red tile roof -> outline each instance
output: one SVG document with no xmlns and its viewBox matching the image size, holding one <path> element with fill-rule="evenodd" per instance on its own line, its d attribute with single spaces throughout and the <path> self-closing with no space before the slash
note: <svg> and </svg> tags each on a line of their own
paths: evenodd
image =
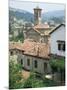
<svg viewBox="0 0 67 90">
<path fill-rule="evenodd" d="M 14 49 L 23 50 L 22 47 L 22 43 L 16 42 L 10 42 L 9 45 L 9 49 Z"/>
<path fill-rule="evenodd" d="M 24 52 L 24 54 L 34 56 L 45 58 L 48 58 L 49 60 L 49 55 L 48 57 L 49 53 L 49 45 L 45 43 L 38 43 L 33 41 L 27 40 L 25 40 L 23 44 L 16 43 L 12 44 L 10 44 L 9 48 L 11 49 L 12 47 L 12 49 L 16 48 L 17 49 L 25 51 Z"/>
<path fill-rule="evenodd" d="M 42 33 L 39 29 L 36 29 L 34 28 L 35 31 L 41 35 L 45 35 L 43 36 L 48 35 L 49 35 L 52 30 L 46 30 Z"/>
<path fill-rule="evenodd" d="M 49 27 L 49 25 L 47 24 L 37 24 L 39 25 L 35 25 L 34 28 L 39 29 L 48 29 Z"/>
</svg>

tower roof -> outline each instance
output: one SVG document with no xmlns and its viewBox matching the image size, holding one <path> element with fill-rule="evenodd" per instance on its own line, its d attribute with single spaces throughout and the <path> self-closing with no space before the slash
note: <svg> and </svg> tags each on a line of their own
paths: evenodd
<svg viewBox="0 0 67 90">
<path fill-rule="evenodd" d="M 42 10 L 42 9 L 38 7 L 40 6 L 35 6 L 37 7 L 33 9 L 36 10 Z"/>
</svg>

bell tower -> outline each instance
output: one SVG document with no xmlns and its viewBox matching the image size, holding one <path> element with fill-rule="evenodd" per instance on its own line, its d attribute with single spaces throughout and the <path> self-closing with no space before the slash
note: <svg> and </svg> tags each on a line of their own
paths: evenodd
<svg viewBox="0 0 67 90">
<path fill-rule="evenodd" d="M 34 25 L 40 24 L 41 22 L 41 13 L 42 9 L 41 9 L 37 6 L 38 7 L 34 8 Z"/>
</svg>

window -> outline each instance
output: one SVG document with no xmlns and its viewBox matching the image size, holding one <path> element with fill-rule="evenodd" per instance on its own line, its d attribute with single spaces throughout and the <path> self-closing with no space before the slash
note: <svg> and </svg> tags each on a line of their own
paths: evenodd
<svg viewBox="0 0 67 90">
<path fill-rule="evenodd" d="M 27 59 L 27 65 L 30 66 L 30 59 Z"/>
<path fill-rule="evenodd" d="M 65 50 L 65 42 L 63 41 L 58 41 L 58 50 L 66 51 Z"/>
<path fill-rule="evenodd" d="M 61 50 L 61 44 L 58 44 L 58 50 Z"/>
<path fill-rule="evenodd" d="M 37 61 L 35 59 L 34 63 L 34 67 L 37 68 Z"/>
<path fill-rule="evenodd" d="M 63 51 L 65 51 L 65 44 L 63 44 Z"/>
<path fill-rule="evenodd" d="M 10 54 L 13 55 L 13 51 L 11 51 Z"/>
<path fill-rule="evenodd" d="M 21 66 L 23 63 L 23 59 L 21 59 Z"/>
<path fill-rule="evenodd" d="M 44 63 L 44 71 L 46 71 L 47 67 L 47 63 Z"/>
<path fill-rule="evenodd" d="M 16 54 L 18 54 L 18 51 L 16 49 Z"/>
</svg>

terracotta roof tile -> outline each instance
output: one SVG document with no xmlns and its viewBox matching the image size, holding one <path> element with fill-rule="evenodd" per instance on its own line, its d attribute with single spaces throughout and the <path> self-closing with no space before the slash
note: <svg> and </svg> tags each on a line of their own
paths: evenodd
<svg viewBox="0 0 67 90">
<path fill-rule="evenodd" d="M 39 43 L 32 41 L 31 41 L 27 39 L 28 40 L 25 40 L 23 44 L 17 43 L 13 43 L 15 44 L 10 43 L 9 48 L 10 49 L 17 49 L 25 51 L 24 52 L 24 54 L 35 56 L 39 57 L 48 58 L 49 58 L 48 54 L 49 56 L 49 45 L 45 43 Z"/>
<path fill-rule="evenodd" d="M 49 58 L 48 54 L 49 56 L 49 45 L 45 43 L 40 43 L 34 42 L 26 41 L 23 43 L 23 47 L 22 45 L 24 52 L 25 50 L 24 54 L 29 54 L 35 56 L 37 56 L 45 58 Z"/>
<path fill-rule="evenodd" d="M 34 27 L 34 28 L 39 29 L 44 29 L 42 28 L 47 29 L 49 28 L 49 25 L 47 24 L 39 24 L 35 26 Z"/>
<path fill-rule="evenodd" d="M 9 49 L 16 49 L 23 50 L 22 47 L 22 43 L 14 42 L 10 42 L 9 45 Z"/>
<path fill-rule="evenodd" d="M 41 35 L 49 35 L 52 30 L 47 30 L 43 33 L 39 31 L 39 30 L 34 28 L 34 30 L 40 34 Z"/>
</svg>

